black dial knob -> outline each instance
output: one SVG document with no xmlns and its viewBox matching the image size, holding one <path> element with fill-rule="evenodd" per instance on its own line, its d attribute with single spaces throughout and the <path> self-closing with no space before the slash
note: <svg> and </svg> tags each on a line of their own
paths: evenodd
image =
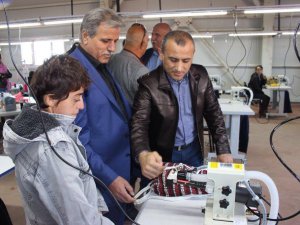
<svg viewBox="0 0 300 225">
<path fill-rule="evenodd" d="M 227 196 L 232 193 L 232 192 L 229 186 L 223 186 L 222 189 L 222 194 L 226 195 Z"/>
<path fill-rule="evenodd" d="M 225 199 L 219 201 L 220 205 L 220 208 L 225 208 L 225 209 L 229 206 L 229 202 Z"/>
</svg>

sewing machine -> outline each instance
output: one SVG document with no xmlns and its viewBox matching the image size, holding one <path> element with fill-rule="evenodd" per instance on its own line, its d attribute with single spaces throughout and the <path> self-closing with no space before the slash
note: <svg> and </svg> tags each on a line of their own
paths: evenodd
<svg viewBox="0 0 300 225">
<path fill-rule="evenodd" d="M 241 86 L 232 86 L 231 89 L 231 95 L 233 100 L 236 101 L 244 101 L 245 98 L 246 100 L 246 102 L 249 106 L 253 98 L 253 93 L 251 89 L 247 87 Z"/>
<path fill-rule="evenodd" d="M 245 171 L 244 164 L 237 163 L 229 164 L 231 163 L 208 162 L 207 173 L 198 174 L 191 172 L 181 172 L 174 169 L 169 175 L 167 179 L 175 183 L 179 183 L 203 188 L 204 185 L 209 196 L 206 201 L 204 225 L 222 225 L 226 224 L 231 225 L 239 225 L 248 224 L 243 205 L 253 206 L 257 207 L 258 203 L 253 199 L 255 195 L 261 195 L 261 187 L 248 185 L 250 179 L 256 179 L 264 182 L 269 189 L 271 196 L 271 201 L 270 218 L 277 218 L 277 216 L 279 205 L 279 201 L 278 192 L 274 183 L 268 176 L 260 172 L 254 171 Z M 275 224 L 275 221 L 268 221 L 267 225 Z"/>
</svg>

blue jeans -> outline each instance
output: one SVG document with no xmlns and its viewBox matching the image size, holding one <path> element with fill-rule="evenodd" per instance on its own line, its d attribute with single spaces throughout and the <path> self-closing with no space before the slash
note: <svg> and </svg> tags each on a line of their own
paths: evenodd
<svg viewBox="0 0 300 225">
<path fill-rule="evenodd" d="M 203 160 L 201 150 L 201 146 L 200 146 L 198 138 L 196 138 L 191 145 L 187 147 L 187 148 L 180 151 L 176 150 L 175 148 L 173 149 L 172 158 L 172 162 L 179 163 L 183 163 L 191 166 L 198 167 L 202 165 L 203 165 Z"/>
</svg>

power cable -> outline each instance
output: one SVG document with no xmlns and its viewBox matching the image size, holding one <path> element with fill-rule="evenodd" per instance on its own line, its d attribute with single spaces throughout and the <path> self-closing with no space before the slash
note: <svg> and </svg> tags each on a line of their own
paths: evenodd
<svg viewBox="0 0 300 225">
<path fill-rule="evenodd" d="M 230 74 L 234 81 L 234 82 L 240 86 L 242 86 L 242 84 L 237 79 L 234 74 L 236 69 L 237 69 L 237 68 L 244 59 L 246 57 L 246 53 L 247 51 L 244 44 L 241 40 L 239 36 L 237 35 L 237 37 L 240 42 L 241 43 L 244 50 L 244 54 L 242 58 L 236 65 Z M 232 42 L 231 43 L 230 47 L 227 52 L 226 55 L 226 64 L 229 69 L 230 67 L 228 63 L 228 57 L 229 53 L 231 50 L 233 46 L 236 39 L 234 38 Z M 232 15 L 234 16 L 234 26 L 235 34 L 237 34 L 237 29 L 236 28 L 238 24 L 237 17 L 237 15 L 236 14 Z"/>
<path fill-rule="evenodd" d="M 90 173 L 89 174 L 90 168 L 86 171 L 70 163 L 61 157 L 57 151 L 56 151 L 51 142 L 47 132 L 42 114 L 40 106 L 38 103 L 37 98 L 34 93 L 31 87 L 19 70 L 15 63 L 12 52 L 11 47 L 11 37 L 9 25 L 9 22 L 6 10 L 3 0 L 1 0 L 5 16 L 6 24 L 7 26 L 8 40 L 10 57 L 14 67 L 21 78 L 28 87 L 32 95 L 36 102 L 38 113 L 39 111 L 40 120 L 42 124 L 43 130 L 45 134 L 48 143 L 51 149 L 57 157 L 69 166 L 85 174 L 95 179 L 95 181 L 107 190 L 108 192 L 112 197 L 116 203 L 117 205 L 128 220 L 137 225 L 139 225 L 140 224 L 136 222 L 130 218 L 121 206 L 113 194 L 105 184 L 98 178 Z"/>
<path fill-rule="evenodd" d="M 300 22 L 299 22 L 297 27 L 294 33 L 293 40 L 294 49 L 298 60 L 300 63 L 300 58 L 297 46 L 297 36 L 300 26 Z"/>
<path fill-rule="evenodd" d="M 239 78 L 241 79 L 246 75 L 246 71 L 248 68 L 248 62 L 249 56 L 252 50 L 253 40 L 251 40 L 250 45 L 246 59 L 246 63 L 242 76 Z"/>
<path fill-rule="evenodd" d="M 285 217 L 275 219 L 267 218 L 268 221 L 278 221 L 276 222 L 285 221 L 291 219 L 299 215 L 300 215 L 300 210 L 297 212 L 292 214 L 292 215 Z M 246 206 L 247 208 L 251 213 L 260 218 L 262 218 L 262 217 L 261 213 L 257 213 L 247 205 Z"/>
<path fill-rule="evenodd" d="M 273 129 L 270 134 L 270 140 L 269 138 L 271 149 L 272 149 L 274 153 L 277 158 L 286 169 L 294 176 L 296 180 L 300 183 L 300 177 L 284 162 L 277 152 L 274 146 L 273 141 L 273 136 L 276 131 L 282 126 L 287 123 L 294 120 L 300 119 L 300 116 L 296 116 L 298 117 L 295 117 L 288 119 L 285 120 L 280 123 L 274 128 Z"/>
<path fill-rule="evenodd" d="M 234 76 L 234 73 L 237 68 L 242 62 L 246 56 L 247 54 L 247 50 L 243 42 L 239 36 L 237 34 L 237 37 L 241 44 L 243 48 L 244 52 L 244 54 L 240 61 L 237 63 L 233 70 L 233 74 Z M 237 17 L 235 14 L 235 21 L 236 21 L 234 25 L 234 29 L 236 35 L 237 33 Z M 239 80 L 235 80 L 241 87 L 242 85 L 240 82 L 241 77 Z M 233 75 L 234 78 L 235 79 L 235 78 Z"/>
</svg>

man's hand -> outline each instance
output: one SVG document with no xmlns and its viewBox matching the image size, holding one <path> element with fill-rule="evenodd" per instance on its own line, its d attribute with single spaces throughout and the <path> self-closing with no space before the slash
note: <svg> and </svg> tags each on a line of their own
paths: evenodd
<svg viewBox="0 0 300 225">
<path fill-rule="evenodd" d="M 116 198 L 121 202 L 128 203 L 132 203 L 134 200 L 135 199 L 131 196 L 134 196 L 134 192 L 133 189 L 129 183 L 123 178 L 119 176 L 109 185 L 110 192 L 111 191 Z"/>
<path fill-rule="evenodd" d="M 163 172 L 164 168 L 162 160 L 162 158 L 156 151 L 152 152 L 144 151 L 139 154 L 139 161 L 141 166 L 142 172 L 143 175 L 149 179 L 152 179 L 158 176 Z"/>
<path fill-rule="evenodd" d="M 227 163 L 233 163 L 233 159 L 231 154 L 220 154 L 222 155 L 218 155 L 217 157 L 220 162 Z"/>
</svg>

